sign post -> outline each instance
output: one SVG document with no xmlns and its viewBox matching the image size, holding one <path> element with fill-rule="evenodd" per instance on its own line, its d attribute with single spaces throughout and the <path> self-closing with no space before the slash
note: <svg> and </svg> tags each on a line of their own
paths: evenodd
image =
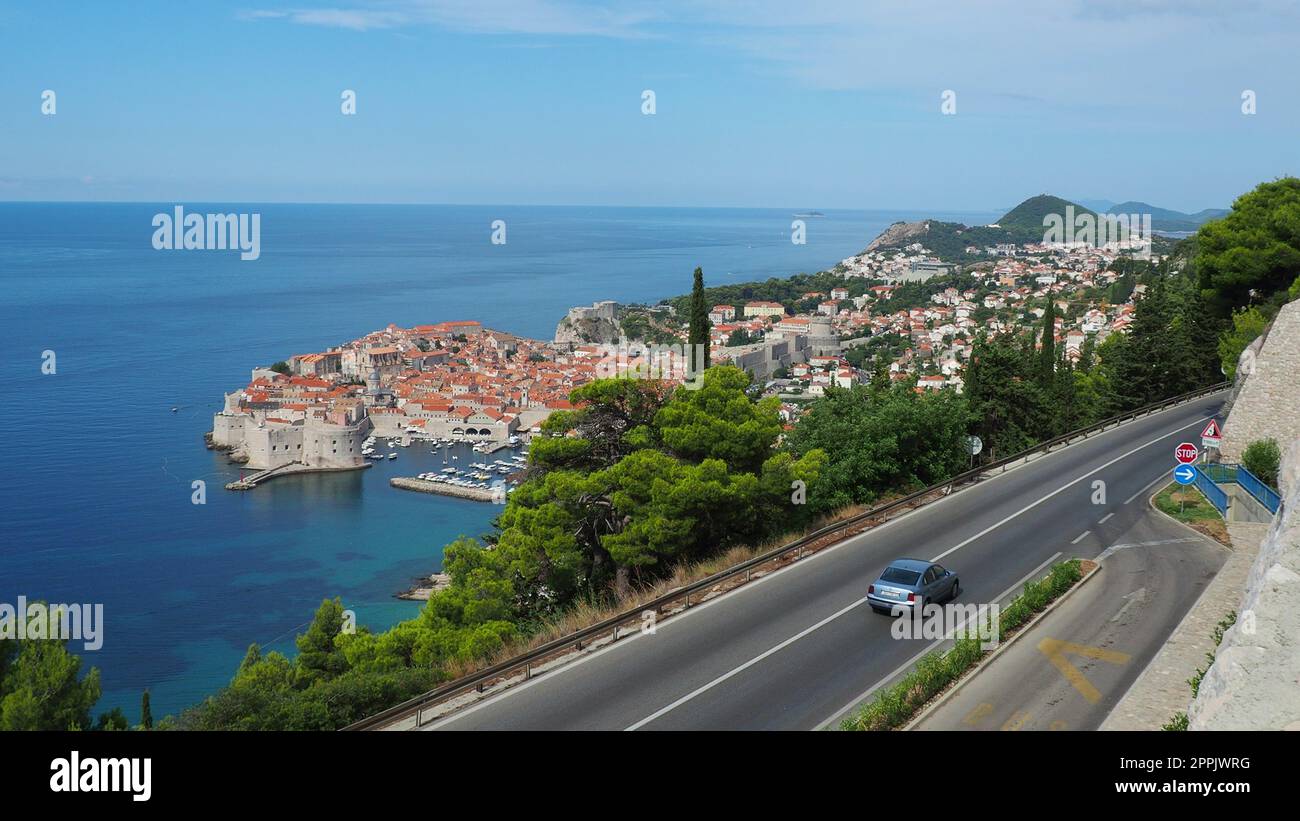
<svg viewBox="0 0 1300 821">
<path fill-rule="evenodd" d="M 1202 446 L 1207 449 L 1213 448 L 1217 450 L 1221 442 L 1222 432 L 1220 427 L 1215 419 L 1211 418 L 1206 425 L 1202 432 Z"/>
<path fill-rule="evenodd" d="M 1183 442 L 1176 446 L 1174 453 L 1178 465 L 1173 472 L 1173 476 L 1178 483 L 1183 486 L 1191 484 L 1195 481 L 1195 470 L 1191 465 L 1197 458 L 1199 451 L 1195 444 L 1190 442 Z M 1185 491 L 1179 491 L 1180 515 L 1183 511 L 1185 498 Z"/>
</svg>

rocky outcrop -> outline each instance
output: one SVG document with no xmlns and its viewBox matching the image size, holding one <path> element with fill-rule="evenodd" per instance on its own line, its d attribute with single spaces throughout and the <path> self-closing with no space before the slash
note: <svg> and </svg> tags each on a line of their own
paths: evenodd
<svg viewBox="0 0 1300 821">
<path fill-rule="evenodd" d="M 611 344 L 619 341 L 621 334 L 619 319 L 619 303 L 612 301 L 602 301 L 589 306 L 582 306 L 571 308 L 558 325 L 555 333 L 554 342 L 558 345 Z"/>
<path fill-rule="evenodd" d="M 870 252 L 883 248 L 901 247 L 914 242 L 919 242 L 930 231 L 930 219 L 925 221 L 910 223 L 900 221 L 892 224 L 869 244 L 863 253 Z"/>
<path fill-rule="evenodd" d="M 1247 443 L 1262 438 L 1275 437 L 1284 452 L 1278 479 L 1283 502 L 1251 568 L 1237 612 L 1237 621 L 1225 634 L 1214 661 L 1201 682 L 1198 695 L 1188 711 L 1190 729 L 1300 729 L 1300 615 L 1300 482 L 1300 386 L 1294 375 L 1300 367 L 1300 300 L 1284 306 L 1263 344 L 1252 357 L 1244 352 L 1242 362 L 1248 368 L 1224 428 L 1223 459 L 1236 461 Z"/>
</svg>

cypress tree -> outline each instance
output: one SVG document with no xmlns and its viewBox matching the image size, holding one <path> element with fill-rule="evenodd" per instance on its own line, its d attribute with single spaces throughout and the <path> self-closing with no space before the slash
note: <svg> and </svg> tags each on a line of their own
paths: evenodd
<svg viewBox="0 0 1300 821">
<path fill-rule="evenodd" d="M 1056 364 L 1055 341 L 1055 300 L 1049 295 L 1047 306 L 1043 318 L 1042 344 L 1040 354 L 1040 378 L 1044 387 L 1052 386 L 1054 369 Z"/>
<path fill-rule="evenodd" d="M 141 717 L 141 724 L 145 730 L 152 729 L 153 723 L 150 701 L 150 694 L 147 688 L 142 694 Z"/>
<path fill-rule="evenodd" d="M 694 281 L 691 298 L 689 323 L 688 344 L 692 346 L 703 345 L 703 361 L 706 369 L 710 362 L 709 343 L 709 335 L 711 326 L 708 316 L 708 309 L 705 299 L 702 268 L 697 267 L 694 272 Z"/>
</svg>

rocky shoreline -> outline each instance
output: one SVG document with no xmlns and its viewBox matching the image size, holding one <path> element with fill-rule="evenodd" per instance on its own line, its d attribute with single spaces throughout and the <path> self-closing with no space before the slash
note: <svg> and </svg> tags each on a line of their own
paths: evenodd
<svg viewBox="0 0 1300 821">
<path fill-rule="evenodd" d="M 414 601 L 427 601 L 434 592 L 447 588 L 451 585 L 451 575 L 446 573 L 434 573 L 427 577 L 418 577 L 414 579 L 414 585 L 406 591 L 395 594 L 395 598 Z"/>
</svg>

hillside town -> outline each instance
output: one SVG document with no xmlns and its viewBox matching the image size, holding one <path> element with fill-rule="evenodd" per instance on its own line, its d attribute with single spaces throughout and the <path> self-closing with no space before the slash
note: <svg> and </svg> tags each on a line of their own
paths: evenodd
<svg viewBox="0 0 1300 821">
<path fill-rule="evenodd" d="M 255 368 L 246 387 L 226 395 L 222 411 L 215 416 L 211 443 L 251 467 L 265 469 L 293 463 L 310 470 L 365 467 L 365 444 L 375 436 L 493 443 L 528 439 L 552 411 L 570 408 L 569 395 L 576 387 L 601 377 L 651 375 L 681 384 L 690 376 L 689 356 L 662 357 L 654 346 L 626 338 L 618 328 L 619 304 L 606 301 L 570 310 L 551 341 L 529 340 L 464 319 L 403 328 L 393 325 L 323 351 L 294 355 L 276 366 Z M 766 300 L 714 305 L 709 312 L 711 362 L 732 364 L 749 372 L 768 395 L 780 396 L 785 420 L 793 423 L 804 401 L 822 395 L 828 387 L 866 382 L 882 367 L 893 381 L 916 379 L 917 391 L 960 390 L 974 340 L 980 335 L 1038 328 L 1049 300 L 1056 302 L 1056 345 L 1076 362 L 1090 336 L 1096 343 L 1128 327 L 1141 284 L 1116 292 L 1118 249 L 1036 244 L 985 249 L 991 258 L 955 275 L 918 242 L 896 250 L 877 249 L 844 260 L 831 271 L 844 284 L 782 302 Z M 686 339 L 688 322 L 657 305 L 654 314 Z"/>
<path fill-rule="evenodd" d="M 946 284 L 956 279 L 919 243 L 901 249 L 869 252 L 844 260 L 832 271 L 846 282 L 825 292 L 805 292 L 793 303 L 753 301 L 740 305 L 715 305 L 710 312 L 714 361 L 734 361 L 764 380 L 768 394 L 820 396 L 831 385 L 841 386 L 868 380 L 882 356 L 892 380 L 917 379 L 917 390 L 963 389 L 963 374 L 975 339 L 982 334 L 1038 330 L 1049 299 L 1056 303 L 1056 343 L 1070 361 L 1077 362 L 1089 337 L 1099 344 L 1111 333 L 1126 330 L 1144 286 L 1116 287 L 1122 275 L 1113 268 L 1122 255 L 1117 249 L 1039 244 L 1001 246 L 988 250 L 994 259 L 975 265 L 961 277 L 961 286 Z M 750 360 L 776 366 L 764 371 L 750 368 Z M 755 346 L 779 353 L 754 358 Z"/>
</svg>

